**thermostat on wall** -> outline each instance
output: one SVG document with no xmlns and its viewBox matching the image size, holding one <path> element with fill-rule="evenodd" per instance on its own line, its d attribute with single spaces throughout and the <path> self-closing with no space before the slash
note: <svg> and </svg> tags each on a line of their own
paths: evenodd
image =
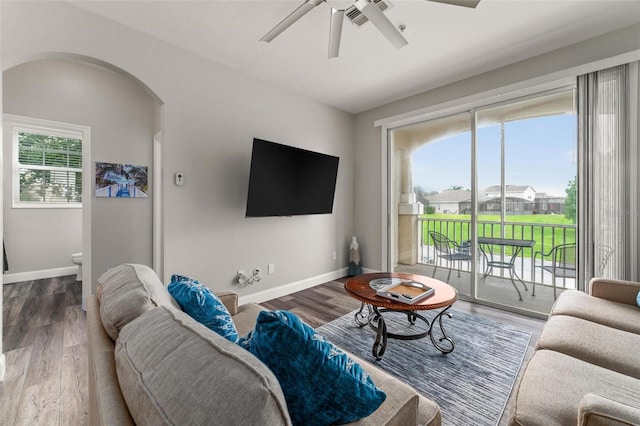
<svg viewBox="0 0 640 426">
<path fill-rule="evenodd" d="M 177 172 L 175 175 L 175 184 L 179 186 L 185 185 L 184 184 L 184 174 L 181 172 Z"/>
</svg>

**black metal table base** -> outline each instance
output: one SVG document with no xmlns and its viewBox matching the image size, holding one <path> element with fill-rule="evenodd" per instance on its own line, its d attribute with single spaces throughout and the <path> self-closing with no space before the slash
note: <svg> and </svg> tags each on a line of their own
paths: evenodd
<svg viewBox="0 0 640 426">
<path fill-rule="evenodd" d="M 485 258 L 486 262 L 486 268 L 482 277 L 481 280 L 483 280 L 492 272 L 494 267 L 508 269 L 510 275 L 510 279 L 519 296 L 519 301 L 523 301 L 521 293 L 514 280 L 514 275 L 516 280 L 520 282 L 523 286 L 525 291 L 528 291 L 526 284 L 518 275 L 515 269 L 515 260 L 522 250 L 522 247 L 516 247 L 512 254 L 511 259 L 507 262 L 489 260 L 489 256 L 487 254 L 481 247 L 481 251 Z M 490 250 L 490 257 L 493 258 L 493 254 Z"/>
<path fill-rule="evenodd" d="M 403 340 L 416 340 L 429 336 L 434 347 L 444 354 L 452 352 L 455 346 L 454 342 L 445 332 L 442 319 L 445 315 L 451 318 L 451 314 L 448 312 L 450 305 L 441 311 L 430 321 L 422 315 L 415 311 L 397 310 L 386 308 L 380 308 L 363 302 L 360 309 L 355 315 L 355 321 L 361 327 L 368 325 L 376 332 L 376 336 L 372 350 L 372 354 L 377 360 L 381 359 L 386 350 L 388 338 Z M 408 322 L 413 326 L 418 319 L 425 323 L 429 327 L 426 331 L 414 334 L 397 334 L 388 332 L 386 323 L 382 314 L 386 312 L 393 312 L 406 314 Z M 433 332 L 437 321 L 442 337 L 436 338 Z"/>
</svg>

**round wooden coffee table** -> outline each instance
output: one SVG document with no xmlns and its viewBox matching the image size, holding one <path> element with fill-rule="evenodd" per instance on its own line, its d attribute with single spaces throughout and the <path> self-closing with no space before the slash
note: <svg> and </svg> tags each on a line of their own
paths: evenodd
<svg viewBox="0 0 640 426">
<path fill-rule="evenodd" d="M 457 290 L 448 284 L 436 279 L 414 274 L 398 273 L 374 273 L 356 276 L 348 279 L 345 284 L 345 289 L 350 296 L 362 302 L 361 309 L 355 314 L 355 321 L 361 327 L 368 325 L 377 332 L 372 351 L 375 358 L 379 361 L 385 352 L 388 338 L 407 340 L 414 340 L 429 336 L 434 347 L 443 353 L 450 353 L 454 348 L 454 341 L 446 335 L 442 321 L 444 314 L 451 319 L 451 314 L 447 312 L 457 299 Z M 434 294 L 413 304 L 407 304 L 377 295 L 375 288 L 381 279 L 388 282 L 393 279 L 397 281 L 415 281 L 434 288 Z M 417 320 L 421 320 L 428 326 L 428 330 L 420 333 L 412 334 L 396 334 L 388 332 L 383 315 L 386 312 L 396 312 L 405 313 L 410 324 L 414 325 Z M 417 311 L 432 310 L 443 309 L 430 321 Z M 438 323 L 442 336 L 436 340 L 433 333 L 433 327 Z"/>
</svg>

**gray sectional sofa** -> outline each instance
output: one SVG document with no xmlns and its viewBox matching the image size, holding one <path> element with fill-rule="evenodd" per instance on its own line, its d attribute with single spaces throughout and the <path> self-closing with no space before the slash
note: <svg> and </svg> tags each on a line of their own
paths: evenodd
<svg viewBox="0 0 640 426">
<path fill-rule="evenodd" d="M 536 346 L 536 350 L 526 367 L 517 392 L 515 409 L 509 424 L 522 426 L 535 425 L 545 426 L 588 425 L 598 426 L 609 425 L 640 425 L 640 309 L 635 302 L 640 288 L 640 283 L 596 278 L 589 283 L 589 294 L 574 290 L 563 292 L 556 302 Z"/>
<path fill-rule="evenodd" d="M 198 323 L 182 311 L 152 270 L 146 266 L 129 264 L 112 269 L 100 278 L 96 295 L 89 298 L 87 304 L 89 357 L 89 425 L 167 424 L 287 425 L 291 423 L 280 385 L 270 370 L 249 352 Z M 350 355 L 357 362 L 361 364 L 379 388 L 386 392 L 387 398 L 373 414 L 352 424 L 359 425 L 441 425 L 441 412 L 436 403 L 420 395 L 412 388 L 366 362 Z M 219 297 L 229 311 L 240 335 L 251 330 L 262 307 L 256 304 L 238 305 L 238 296 L 233 293 L 219 293 Z"/>
</svg>

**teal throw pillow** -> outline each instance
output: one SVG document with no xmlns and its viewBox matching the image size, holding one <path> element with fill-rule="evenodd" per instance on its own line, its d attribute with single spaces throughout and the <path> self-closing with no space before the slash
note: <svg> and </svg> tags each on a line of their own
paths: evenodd
<svg viewBox="0 0 640 426">
<path fill-rule="evenodd" d="M 208 288 L 196 280 L 185 276 L 174 274 L 171 278 L 171 282 L 168 286 L 168 290 L 184 312 L 205 326 L 229 340 L 235 343 L 238 339 L 238 334 L 230 314 L 227 309 L 217 296 Z"/>
<path fill-rule="evenodd" d="M 636 302 L 639 308 L 640 306 L 640 292 L 638 292 L 636 300 Z"/>
<path fill-rule="evenodd" d="M 239 344 L 247 349 L 268 366 L 278 380 L 283 391 L 291 419 L 294 425 L 327 425 L 354 422 L 373 413 L 386 398 L 386 394 L 375 385 L 365 370 L 340 349 L 335 346 L 289 311 L 262 311 L 258 317 L 255 329 L 246 336 L 239 339 Z"/>
</svg>

